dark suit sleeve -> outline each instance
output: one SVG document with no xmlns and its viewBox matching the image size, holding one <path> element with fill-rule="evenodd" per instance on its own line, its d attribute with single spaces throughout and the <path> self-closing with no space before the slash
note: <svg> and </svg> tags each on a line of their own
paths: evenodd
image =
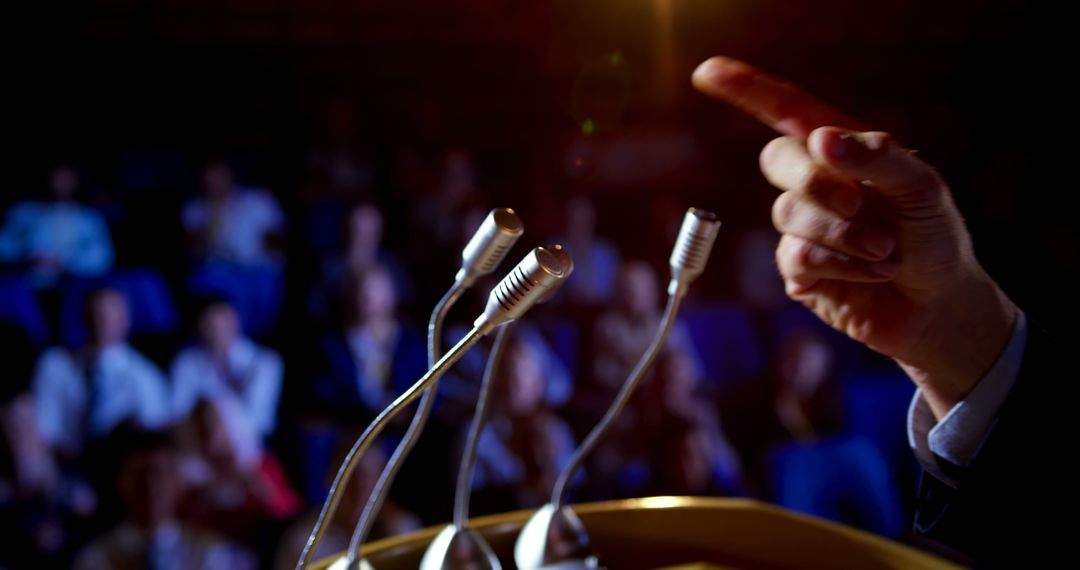
<svg viewBox="0 0 1080 570">
<path fill-rule="evenodd" d="M 1073 518 L 1077 516 L 1076 481 L 1070 466 L 1077 447 L 1076 432 L 1080 414 L 1075 398 L 1076 384 L 1080 379 L 1076 366 L 1046 332 L 1032 321 L 1019 374 L 995 422 L 970 465 L 963 469 L 939 459 L 939 468 L 957 482 L 954 488 L 925 471 L 920 482 L 914 528 L 916 532 L 970 556 L 981 566 L 1000 567 L 1031 567 L 1038 561 L 1053 562 L 1054 566 L 1068 558 L 1075 546 L 1063 534 L 1075 525 Z"/>
</svg>

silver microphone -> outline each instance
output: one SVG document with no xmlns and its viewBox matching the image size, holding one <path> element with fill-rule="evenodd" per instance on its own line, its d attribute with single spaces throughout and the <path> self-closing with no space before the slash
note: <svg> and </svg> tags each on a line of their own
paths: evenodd
<svg viewBox="0 0 1080 570">
<path fill-rule="evenodd" d="M 549 504 L 538 510 L 524 526 L 515 544 L 515 561 L 519 570 L 534 570 L 560 564 L 560 568 L 599 568 L 599 563 L 595 556 L 589 555 L 589 540 L 584 528 L 571 510 L 565 506 L 566 492 L 572 477 L 610 429 L 664 345 L 672 327 L 681 302 L 691 282 L 701 274 L 712 248 L 720 223 L 714 214 L 691 207 L 686 213 L 670 258 L 671 270 L 671 281 L 668 288 L 668 302 L 663 314 L 658 332 L 629 376 L 624 382 L 608 410 L 574 453 L 556 481 Z M 567 545 L 572 545 L 572 553 L 566 554 Z"/>
<path fill-rule="evenodd" d="M 493 327 L 517 319 L 565 279 L 572 269 L 572 265 L 567 254 L 560 248 L 555 250 L 538 247 L 533 250 L 492 290 L 483 313 L 474 323 L 475 327 L 488 326 Z"/>
<path fill-rule="evenodd" d="M 696 208 L 689 208 L 686 213 L 670 257 L 671 279 L 668 288 L 668 295 L 676 295 L 681 287 L 684 293 L 690 283 L 702 273 L 711 251 L 721 224 L 715 214 Z"/>
<path fill-rule="evenodd" d="M 479 277 L 491 273 L 499 264 L 523 232 L 523 223 L 513 209 L 505 208 L 492 209 L 463 250 L 461 267 L 454 280 L 468 287 Z"/>
<path fill-rule="evenodd" d="M 457 273 L 454 283 L 434 308 L 429 319 L 427 339 L 427 360 L 429 368 L 434 366 L 442 345 L 442 324 L 447 313 L 465 291 L 474 284 L 478 277 L 491 273 L 501 262 L 523 232 L 523 223 L 513 209 L 497 208 L 490 211 L 463 250 L 461 267 Z M 421 435 L 435 403 L 437 388 L 437 382 L 425 391 L 404 436 L 380 474 L 351 537 L 348 553 L 348 560 L 356 560 L 360 547 L 369 533 L 388 495 L 391 487 L 405 459 L 411 452 Z"/>
<path fill-rule="evenodd" d="M 429 545 L 421 561 L 420 570 L 441 570 L 460 567 L 467 561 L 470 567 L 479 570 L 501 568 L 498 560 L 490 547 L 480 534 L 468 527 L 468 518 L 473 468 L 475 464 L 477 446 L 485 424 L 494 377 L 499 368 L 515 323 L 511 322 L 499 328 L 485 366 L 478 394 L 476 407 L 463 450 L 456 487 L 452 522 L 443 529 Z M 563 247 L 556 245 L 546 250 L 556 257 L 563 270 L 563 275 L 541 294 L 537 304 L 550 300 L 573 271 L 573 260 Z"/>
<path fill-rule="evenodd" d="M 373 420 L 353 445 L 338 471 L 327 498 L 298 562 L 297 570 L 307 569 L 315 550 L 326 531 L 326 524 L 336 511 L 341 501 L 344 482 L 352 476 L 360 456 L 385 428 L 389 421 L 420 396 L 421 392 L 432 386 L 465 352 L 497 326 L 517 319 L 536 303 L 548 290 L 565 277 L 566 269 L 563 258 L 539 246 L 532 251 L 492 290 L 486 310 L 475 320 L 473 328 L 432 366 L 426 374 L 399 396 Z M 347 560 L 349 567 L 356 560 L 354 556 Z"/>
</svg>

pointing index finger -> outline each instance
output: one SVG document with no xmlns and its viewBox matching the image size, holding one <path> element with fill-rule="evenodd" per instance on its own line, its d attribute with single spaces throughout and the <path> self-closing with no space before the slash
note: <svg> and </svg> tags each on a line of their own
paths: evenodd
<svg viewBox="0 0 1080 570">
<path fill-rule="evenodd" d="M 868 130 L 861 122 L 833 108 L 792 84 L 769 75 L 743 62 L 725 57 L 720 56 L 711 58 L 698 66 L 692 77 L 694 87 L 706 94 L 725 101 L 752 115 L 779 132 L 805 140 L 814 129 L 824 126 L 834 126 L 856 130 Z"/>
</svg>

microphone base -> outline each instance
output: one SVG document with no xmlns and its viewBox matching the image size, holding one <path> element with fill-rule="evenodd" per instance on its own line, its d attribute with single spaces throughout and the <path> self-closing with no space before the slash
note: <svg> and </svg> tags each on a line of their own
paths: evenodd
<svg viewBox="0 0 1080 570">
<path fill-rule="evenodd" d="M 496 554 L 478 532 L 469 528 L 459 528 L 449 524 L 436 535 L 425 552 L 419 566 L 419 570 L 502 570 Z"/>
<path fill-rule="evenodd" d="M 559 508 L 550 503 L 540 508 L 526 523 L 518 536 L 514 550 L 514 559 L 519 570 L 602 570 L 598 559 L 592 552 L 590 540 L 583 524 L 574 512 L 568 507 Z"/>
</svg>

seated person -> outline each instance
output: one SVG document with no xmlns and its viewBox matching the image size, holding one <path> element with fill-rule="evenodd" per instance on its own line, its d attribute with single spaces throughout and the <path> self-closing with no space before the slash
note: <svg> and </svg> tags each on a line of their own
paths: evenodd
<svg viewBox="0 0 1080 570">
<path fill-rule="evenodd" d="M 139 436 L 134 448 L 123 462 L 116 485 L 125 508 L 124 519 L 117 526 L 93 540 L 76 555 L 73 567 L 78 570 L 118 570 L 150 568 L 221 570 L 242 570 L 256 568 L 255 557 L 247 550 L 179 520 L 178 514 L 183 488 L 176 452 L 167 436 L 157 433 L 146 433 Z"/>
<path fill-rule="evenodd" d="M 238 400 L 229 396 L 199 400 L 186 421 L 178 426 L 181 455 L 179 465 L 186 490 L 180 511 L 185 520 L 197 522 L 201 527 L 247 543 L 254 543 L 258 531 L 266 528 L 267 522 L 282 521 L 297 514 L 301 507 L 300 497 L 288 481 L 277 457 L 264 448 L 261 439 Z"/>
<path fill-rule="evenodd" d="M 574 258 L 574 278 L 567 281 L 564 294 L 567 300 L 578 305 L 609 305 L 615 297 L 619 265 L 619 252 L 612 243 L 596 234 L 596 207 L 586 196 L 577 196 L 567 202 L 565 213 L 565 230 L 563 239 L 554 242 L 563 244 Z"/>
<path fill-rule="evenodd" d="M 38 423 L 43 439 L 60 452 L 69 457 L 77 457 L 89 441 L 104 437 L 116 426 L 129 421 L 143 428 L 154 429 L 164 427 L 170 420 L 168 386 L 164 375 L 157 366 L 127 343 L 131 323 L 128 304 L 123 294 L 115 289 L 100 289 L 91 294 L 87 301 L 87 318 L 91 341 L 87 346 L 74 350 L 57 347 L 46 350 L 39 359 L 34 372 L 33 385 Z"/>
<path fill-rule="evenodd" d="M 13 264 L 27 267 L 32 283 L 42 287 L 53 286 L 63 275 L 96 276 L 106 273 L 112 266 L 114 254 L 109 230 L 103 217 L 94 209 L 82 205 L 75 199 L 79 188 L 79 173 L 70 164 L 57 164 L 49 173 L 49 193 L 46 201 L 25 201 L 17 203 L 10 209 L 0 230 L 0 263 Z"/>
<path fill-rule="evenodd" d="M 657 358 L 655 379 L 640 391 L 635 406 L 640 419 L 634 438 L 648 446 L 648 456 L 660 459 L 652 464 L 659 468 L 653 473 L 652 484 L 657 490 L 649 494 L 744 495 L 741 461 L 722 427 L 717 402 L 702 392 L 702 381 L 691 357 L 679 349 L 668 349 Z M 693 461 L 704 462 L 698 471 L 694 471 Z"/>
<path fill-rule="evenodd" d="M 183 208 L 181 221 L 190 241 L 195 258 L 204 261 L 224 261 L 243 266 L 277 266 L 280 262 L 280 236 L 284 231 L 285 218 L 276 198 L 265 189 L 242 186 L 236 183 L 233 171 L 227 163 L 221 160 L 211 160 L 204 166 L 202 174 L 202 195 L 191 201 Z"/>
<path fill-rule="evenodd" d="M 0 387 L 0 532 L 5 538 L 5 548 L 0 551 L 0 567 L 19 568 L 59 565 L 73 545 L 77 544 L 79 531 L 96 511 L 98 501 L 96 493 L 81 474 L 60 460 L 38 432 L 34 395 L 29 389 L 35 348 L 27 335 L 13 326 L 3 322 L 0 326 L 0 345 L 11 351 L 12 357 L 7 362 L 5 382 Z"/>
<path fill-rule="evenodd" d="M 368 421 L 427 371 L 425 337 L 397 318 L 397 296 L 390 273 L 379 265 L 363 272 L 351 273 L 346 281 L 344 293 L 344 320 L 339 330 L 324 337 L 318 346 L 322 363 L 322 372 L 315 377 L 312 390 L 316 412 L 354 424 Z"/>
<path fill-rule="evenodd" d="M 479 441 L 472 489 L 482 491 L 477 501 L 477 508 L 483 510 L 486 505 L 500 509 L 537 507 L 547 502 L 558 474 L 568 462 L 576 446 L 574 437 L 568 425 L 545 402 L 546 378 L 543 373 L 541 357 L 532 344 L 513 338 L 507 346 L 501 368 L 494 380 L 490 413 Z"/>
<path fill-rule="evenodd" d="M 267 438 L 275 428 L 278 405 L 282 388 L 283 366 L 281 358 L 276 352 L 260 346 L 243 336 L 237 311 L 227 300 L 212 297 L 206 301 L 198 315 L 198 343 L 181 351 L 174 360 L 171 368 L 173 417 L 179 419 L 190 413 L 201 398 L 232 398 L 237 400 L 250 425 L 255 429 L 260 438 Z"/>
<path fill-rule="evenodd" d="M 411 297 L 412 287 L 408 273 L 396 256 L 383 246 L 384 228 L 384 218 L 381 210 L 372 203 L 362 202 L 355 205 L 348 210 L 345 230 L 346 238 L 344 250 L 327 256 L 322 261 L 307 304 L 309 313 L 323 321 L 338 309 L 337 296 L 350 272 L 362 272 L 378 266 L 384 267 L 391 273 L 399 299 L 407 304 Z"/>
<path fill-rule="evenodd" d="M 598 318 L 593 329 L 592 379 L 574 393 L 574 409 L 583 418 L 596 418 L 603 414 L 656 335 L 662 316 L 660 304 L 660 285 L 656 272 L 647 262 L 632 259 L 624 265 L 620 273 L 618 283 L 619 290 L 618 301 Z M 682 350 L 698 372 L 702 367 L 685 327 L 676 322 L 672 328 L 665 347 Z M 655 371 L 650 369 L 642 381 L 647 383 Z M 588 420 L 589 425 L 596 420 Z"/>
</svg>

